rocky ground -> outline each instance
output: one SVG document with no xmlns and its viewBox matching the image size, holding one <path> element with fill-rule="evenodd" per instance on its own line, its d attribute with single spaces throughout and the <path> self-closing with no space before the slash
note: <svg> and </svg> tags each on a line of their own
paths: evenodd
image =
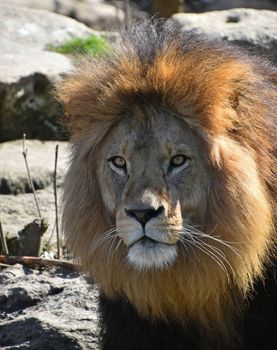
<svg viewBox="0 0 277 350">
<path fill-rule="evenodd" d="M 50 268 L 43 271 L 25 268 L 20 265 L 16 265 L 5 269 L 0 273 L 0 348 L 4 350 L 19 349 L 47 350 L 98 349 L 97 336 L 97 290 L 88 278 L 77 273 L 58 268 Z"/>
<path fill-rule="evenodd" d="M 17 265 L 1 269 L 0 263 L 0 349 L 9 349 L 57 350 L 66 349 L 98 349 L 97 334 L 97 290 L 89 278 L 79 273 L 57 267 L 38 270 Z M 3 230 L 8 239 L 8 243 L 13 242 L 12 237 L 17 237 L 21 229 L 38 217 L 33 196 L 29 184 L 22 151 L 22 140 L 16 140 L 0 144 L 0 157 L 1 161 L 0 174 L 0 211 Z M 56 254 L 55 217 L 55 210 L 53 188 L 53 176 L 55 156 L 55 146 L 59 145 L 57 177 L 59 202 L 61 198 L 61 190 L 63 178 L 68 162 L 68 142 L 26 140 L 27 156 L 29 166 L 33 181 L 37 189 L 36 193 L 42 216 L 48 223 L 48 228 L 42 239 L 42 246 L 47 257 Z"/>
</svg>

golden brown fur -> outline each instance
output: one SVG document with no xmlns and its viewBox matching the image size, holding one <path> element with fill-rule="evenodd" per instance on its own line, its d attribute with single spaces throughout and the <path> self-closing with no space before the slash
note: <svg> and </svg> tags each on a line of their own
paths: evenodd
<svg viewBox="0 0 277 350">
<path fill-rule="evenodd" d="M 179 37 L 175 36 L 175 41 L 165 41 L 149 59 L 142 56 L 130 39 L 126 39 L 119 51 L 103 59 L 87 59 L 70 75 L 63 80 L 57 90 L 57 96 L 64 105 L 68 115 L 68 122 L 73 146 L 72 161 L 65 182 L 64 207 L 64 227 L 67 239 L 75 254 L 81 257 L 82 262 L 107 296 L 112 298 L 123 293 L 141 313 L 156 318 L 176 318 L 183 322 L 194 320 L 205 327 L 210 327 L 217 323 L 223 328 L 228 327 L 234 308 L 238 313 L 239 307 L 235 301 L 238 295 L 245 295 L 250 292 L 254 280 L 262 277 L 264 264 L 268 259 L 275 239 L 274 220 L 276 187 L 273 173 L 277 163 L 274 157 L 275 138 L 273 121 L 276 98 L 274 69 L 231 48 L 189 37 L 185 49 Z M 187 260 L 185 252 L 181 252 L 173 268 L 162 270 L 138 271 L 129 266 L 125 259 L 126 249 L 122 244 L 115 254 L 111 254 L 112 244 L 109 240 L 91 252 L 91 242 L 113 226 L 115 218 L 104 207 L 96 176 L 102 142 L 109 139 L 109 133 L 127 112 L 141 113 L 140 105 L 158 104 L 184 119 L 195 131 L 206 153 L 212 178 L 208 193 L 205 232 L 229 242 L 239 250 L 239 255 L 215 241 L 214 246 L 222 250 L 234 272 L 227 266 L 229 278 L 211 258 L 201 252 Z"/>
</svg>

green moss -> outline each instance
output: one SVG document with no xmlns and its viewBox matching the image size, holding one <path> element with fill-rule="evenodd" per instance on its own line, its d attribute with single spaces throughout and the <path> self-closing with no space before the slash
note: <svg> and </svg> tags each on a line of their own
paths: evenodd
<svg viewBox="0 0 277 350">
<path fill-rule="evenodd" d="M 101 56 L 105 55 L 109 52 L 110 48 L 110 44 L 103 38 L 95 35 L 91 35 L 83 38 L 75 38 L 70 40 L 66 42 L 62 45 L 58 47 L 53 47 L 55 46 L 48 47 L 49 50 L 64 54 L 72 54 L 76 53 L 81 54 L 89 54 L 95 56 Z"/>
</svg>

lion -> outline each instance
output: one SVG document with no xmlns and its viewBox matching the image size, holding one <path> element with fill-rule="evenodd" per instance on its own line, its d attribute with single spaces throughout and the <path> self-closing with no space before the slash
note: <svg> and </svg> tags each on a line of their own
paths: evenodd
<svg viewBox="0 0 277 350">
<path fill-rule="evenodd" d="M 276 184 L 274 174 L 276 167 L 276 136 L 274 126 L 276 106 L 276 68 L 263 59 L 251 57 L 243 50 L 222 42 L 212 41 L 195 33 L 180 33 L 170 21 L 160 22 L 147 21 L 133 26 L 129 32 L 122 35 L 121 43 L 106 56 L 99 58 L 86 57 L 57 87 L 56 94 L 67 112 L 66 120 L 70 135 L 72 155 L 64 186 L 63 226 L 67 241 L 72 250 L 81 260 L 84 268 L 99 285 L 100 297 L 101 348 L 105 350 L 192 349 L 277 349 L 277 343 L 277 293 L 275 256 L 276 238 Z"/>
</svg>

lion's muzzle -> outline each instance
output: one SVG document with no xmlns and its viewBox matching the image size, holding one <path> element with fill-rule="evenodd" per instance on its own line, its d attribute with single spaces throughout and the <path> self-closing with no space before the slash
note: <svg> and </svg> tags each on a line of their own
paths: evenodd
<svg viewBox="0 0 277 350">
<path fill-rule="evenodd" d="M 141 209 L 137 210 L 125 209 L 126 214 L 129 216 L 135 218 L 142 226 L 144 230 L 145 228 L 145 226 L 148 221 L 158 216 L 162 213 L 164 212 L 164 206 L 160 206 L 158 209 L 152 208 Z"/>
</svg>

